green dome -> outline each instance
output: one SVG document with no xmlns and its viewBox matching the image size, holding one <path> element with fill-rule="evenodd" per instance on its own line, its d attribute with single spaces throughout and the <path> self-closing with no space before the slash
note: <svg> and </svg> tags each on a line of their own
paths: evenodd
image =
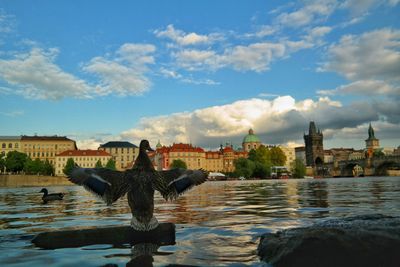
<svg viewBox="0 0 400 267">
<path fill-rule="evenodd" d="M 249 134 L 244 137 L 243 142 L 244 143 L 259 143 L 261 142 L 258 136 L 254 134 L 253 130 L 251 128 L 249 131 Z"/>
</svg>

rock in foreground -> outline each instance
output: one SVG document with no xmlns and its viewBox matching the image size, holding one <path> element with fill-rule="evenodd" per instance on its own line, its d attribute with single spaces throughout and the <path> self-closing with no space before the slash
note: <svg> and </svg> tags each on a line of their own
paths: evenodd
<svg viewBox="0 0 400 267">
<path fill-rule="evenodd" d="M 290 229 L 274 233 L 267 233 L 262 236 L 258 248 L 258 254 L 262 260 L 277 267 L 284 266 L 322 266 L 326 267 L 335 266 L 400 266 L 400 217 L 394 217 L 379 215 L 365 215 L 332 220 L 317 224 L 310 227 Z"/>
</svg>

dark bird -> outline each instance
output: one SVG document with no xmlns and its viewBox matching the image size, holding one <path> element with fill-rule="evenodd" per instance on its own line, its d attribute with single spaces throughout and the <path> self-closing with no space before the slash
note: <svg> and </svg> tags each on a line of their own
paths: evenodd
<svg viewBox="0 0 400 267">
<path fill-rule="evenodd" d="M 43 202 L 45 202 L 45 203 L 49 201 L 56 200 L 62 200 L 64 196 L 64 194 L 62 193 L 54 193 L 48 194 L 48 190 L 46 188 L 42 188 L 40 192 L 38 193 L 44 193 L 42 197 Z"/>
<path fill-rule="evenodd" d="M 69 180 L 76 184 L 84 186 L 88 190 L 100 197 L 109 205 L 128 193 L 128 203 L 131 209 L 132 216 L 131 225 L 135 230 L 144 231 L 148 231 L 154 229 L 158 226 L 158 220 L 153 216 L 154 206 L 154 194 L 155 190 L 159 191 L 165 200 L 170 200 L 175 199 L 189 189 L 206 181 L 208 173 L 202 169 L 198 170 L 173 169 L 165 171 L 156 171 L 146 151 L 154 151 L 150 146 L 148 140 L 142 140 L 139 147 L 139 154 L 132 168 L 123 172 L 119 171 L 115 171 L 103 168 L 85 168 L 75 167 L 69 176 Z"/>
</svg>

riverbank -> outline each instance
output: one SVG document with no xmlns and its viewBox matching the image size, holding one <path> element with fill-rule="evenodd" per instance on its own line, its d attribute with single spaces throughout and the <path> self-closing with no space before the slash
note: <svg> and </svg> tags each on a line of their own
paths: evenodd
<svg viewBox="0 0 400 267">
<path fill-rule="evenodd" d="M 0 175 L 0 187 L 29 187 L 42 186 L 65 185 L 74 185 L 66 177 L 54 176 L 49 176 L 27 175 Z"/>
</svg>

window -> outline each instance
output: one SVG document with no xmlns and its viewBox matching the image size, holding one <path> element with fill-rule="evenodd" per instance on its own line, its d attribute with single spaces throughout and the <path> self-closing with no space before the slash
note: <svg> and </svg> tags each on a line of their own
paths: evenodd
<svg viewBox="0 0 400 267">
<path fill-rule="evenodd" d="M 8 146 L 8 148 L 12 148 L 12 143 L 9 143 Z"/>
<path fill-rule="evenodd" d="M 14 147 L 17 148 L 19 147 L 18 143 L 15 143 Z"/>
<path fill-rule="evenodd" d="M 6 148 L 6 144 L 4 142 L 2 145 L 2 148 Z"/>
</svg>

